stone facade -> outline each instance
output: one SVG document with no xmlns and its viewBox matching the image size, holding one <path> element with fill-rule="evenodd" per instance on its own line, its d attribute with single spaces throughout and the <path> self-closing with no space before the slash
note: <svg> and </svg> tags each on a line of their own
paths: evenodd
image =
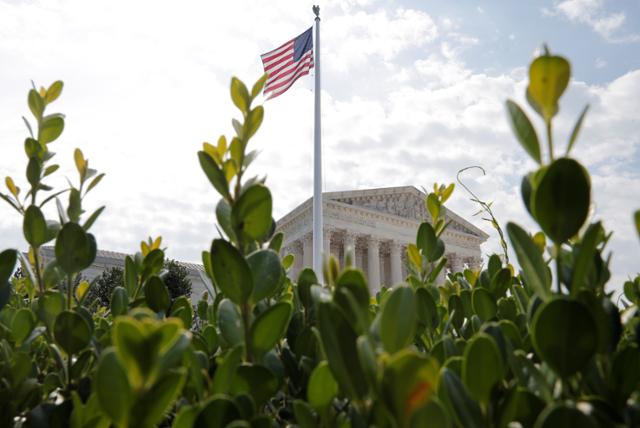
<svg viewBox="0 0 640 428">
<path fill-rule="evenodd" d="M 412 186 L 400 187 L 325 193 L 323 197 L 324 236 L 323 241 L 324 253 L 329 252 L 343 262 L 347 251 L 354 251 L 355 266 L 366 273 L 372 291 L 378 291 L 382 285 L 392 286 L 402 281 L 407 274 L 406 261 L 406 245 L 414 240 L 420 223 L 431 218 L 424 205 L 425 194 Z M 447 268 L 456 271 L 466 266 L 477 267 L 481 264 L 481 244 L 487 240 L 487 234 L 450 210 L 445 209 L 446 220 L 451 222 L 441 237 L 446 245 Z M 312 264 L 312 199 L 310 198 L 278 221 L 276 230 L 284 233 L 283 254 L 292 253 L 296 259 L 290 273 L 294 279 L 302 269 Z"/>
<path fill-rule="evenodd" d="M 408 186 L 390 188 L 324 193 L 323 199 L 324 233 L 323 246 L 325 254 L 329 252 L 343 262 L 348 251 L 352 251 L 352 259 L 357 267 L 364 271 L 374 292 L 384 285 L 392 286 L 402 281 L 407 274 L 406 245 L 413 242 L 420 223 L 430 217 L 424 205 L 425 194 L 414 187 Z M 488 238 L 487 234 L 451 211 L 446 209 L 446 219 L 452 222 L 442 236 L 446 246 L 447 268 L 456 271 L 466 266 L 477 267 L 481 262 L 480 246 Z M 277 222 L 277 231 L 284 232 L 283 254 L 294 253 L 295 261 L 289 275 L 295 279 L 302 268 L 312 266 L 312 200 L 308 199 Z M 111 251 L 99 250 L 93 264 L 81 274 L 90 282 L 108 268 L 115 267 L 123 268 L 126 254 Z M 192 302 L 196 303 L 205 292 L 214 292 L 202 265 L 179 262 L 188 269 L 192 290 Z M 41 251 L 45 261 L 53 258 L 53 247 L 43 247 Z"/>
</svg>

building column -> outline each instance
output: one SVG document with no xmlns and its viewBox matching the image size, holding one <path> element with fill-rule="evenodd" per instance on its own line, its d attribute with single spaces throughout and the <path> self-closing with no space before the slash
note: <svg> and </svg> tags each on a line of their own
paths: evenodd
<svg viewBox="0 0 640 428">
<path fill-rule="evenodd" d="M 392 285 L 398 284 L 403 281 L 402 275 L 401 260 L 401 245 L 395 241 L 391 241 L 390 246 L 390 259 L 391 275 L 391 279 Z"/>
<path fill-rule="evenodd" d="M 368 242 L 368 278 L 369 288 L 371 292 L 376 293 L 380 288 L 380 268 L 379 245 L 379 240 L 373 237 L 369 237 Z"/>
<path fill-rule="evenodd" d="M 330 229 L 324 229 L 323 234 L 323 260 L 328 258 L 330 255 L 331 242 L 332 230 Z"/>
<path fill-rule="evenodd" d="M 302 268 L 308 268 L 306 267 L 312 268 L 313 250 L 313 239 L 311 234 L 308 234 L 302 237 L 303 247 L 303 259 Z"/>
<path fill-rule="evenodd" d="M 350 259 L 352 266 L 356 268 L 356 236 L 352 234 L 347 231 L 345 234 L 343 242 L 344 248 L 343 252 L 344 256 L 343 264 L 346 266 L 347 259 Z"/>
</svg>

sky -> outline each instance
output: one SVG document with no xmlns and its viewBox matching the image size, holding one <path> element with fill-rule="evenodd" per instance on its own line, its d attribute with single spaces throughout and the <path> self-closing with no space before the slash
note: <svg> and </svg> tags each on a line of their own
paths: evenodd
<svg viewBox="0 0 640 428">
<path fill-rule="evenodd" d="M 571 59 L 574 77 L 561 101 L 554 132 L 557 150 L 563 150 L 576 118 L 587 103 L 591 106 L 573 154 L 588 167 L 592 178 L 593 217 L 614 233 L 609 248 L 613 252 L 611 290 L 619 290 L 625 279 L 638 273 L 639 240 L 633 229 L 632 212 L 640 207 L 640 138 L 639 134 L 640 88 L 640 3 L 636 0 L 456 1 L 321 0 L 323 190 L 332 191 L 408 185 L 431 187 L 433 182 L 454 183 L 458 169 L 480 164 L 487 173 L 468 172 L 464 182 L 483 199 L 493 202 L 494 213 L 502 225 L 513 220 L 535 233 L 535 225 L 524 208 L 518 191 L 522 175 L 536 168 L 514 138 L 506 120 L 504 101 L 511 97 L 535 117 L 524 101 L 528 64 L 546 42 L 551 51 Z M 161 235 L 169 257 L 197 263 L 216 235 L 214 210 L 218 197 L 199 167 L 196 154 L 204 141 L 215 142 L 221 134 L 232 135 L 231 118 L 239 116 L 229 98 L 229 83 L 232 75 L 251 83 L 263 73 L 259 56 L 306 30 L 313 23 L 312 2 L 298 0 L 246 1 L 170 1 L 0 0 L 0 176 L 12 176 L 19 186 L 26 189 L 24 143 L 27 132 L 20 116 L 30 116 L 25 99 L 32 79 L 39 87 L 60 79 L 66 82 L 62 96 L 51 108 L 67 115 L 64 135 L 50 146 L 61 168 L 48 183 L 64 188 L 67 177 L 76 183 L 72 153 L 79 146 L 93 167 L 107 175 L 85 201 L 87 211 L 108 205 L 93 229 L 100 249 L 135 253 L 141 240 Z M 265 122 L 250 145 L 261 153 L 249 171 L 266 177 L 274 197 L 274 215 L 277 219 L 312 195 L 313 76 L 305 76 L 281 97 L 265 102 Z M 496 233 L 478 215 L 469 197 L 459 186 L 447 206 L 492 235 L 482 252 L 500 251 Z M 21 233 L 21 217 L 6 204 L 0 204 L 0 248 L 27 248 Z"/>
</svg>

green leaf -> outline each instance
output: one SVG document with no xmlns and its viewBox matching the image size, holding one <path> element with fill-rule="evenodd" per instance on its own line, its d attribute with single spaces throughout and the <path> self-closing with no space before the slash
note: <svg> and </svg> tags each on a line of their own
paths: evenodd
<svg viewBox="0 0 640 428">
<path fill-rule="evenodd" d="M 231 384 L 237 368 L 241 361 L 243 350 L 243 346 L 235 346 L 223 357 L 219 355 L 216 359 L 217 367 L 214 375 L 211 390 L 216 394 L 223 394 L 229 392 L 231 387 Z"/>
<path fill-rule="evenodd" d="M 634 214 L 634 220 L 636 231 L 639 237 L 640 237 L 640 210 L 637 210 Z"/>
<path fill-rule="evenodd" d="M 472 293 L 472 305 L 474 313 L 479 316 L 482 321 L 487 321 L 495 317 L 497 312 L 497 304 L 492 294 L 487 290 L 483 288 L 475 288 Z"/>
<path fill-rule="evenodd" d="M 35 326 L 35 322 L 31 309 L 21 308 L 15 313 L 11 322 L 11 333 L 14 339 L 18 343 L 22 343 L 29 335 Z"/>
<path fill-rule="evenodd" d="M 60 136 L 64 129 L 64 125 L 65 125 L 63 117 L 56 115 L 44 117 L 39 129 L 39 136 L 38 141 L 42 144 L 47 144 L 55 140 Z"/>
<path fill-rule="evenodd" d="M 77 313 L 68 310 L 60 312 L 56 318 L 54 326 L 54 336 L 56 341 L 67 354 L 76 354 L 83 349 L 90 343 L 92 336 L 92 331 L 91 327 L 85 318 Z"/>
<path fill-rule="evenodd" d="M 47 242 L 47 225 L 42 211 L 36 205 L 31 205 L 26 209 L 23 224 L 23 233 L 26 240 L 30 245 L 36 248 Z"/>
<path fill-rule="evenodd" d="M 575 296 L 585 285 L 588 275 L 593 268 L 595 254 L 601 237 L 605 235 L 604 229 L 599 221 L 590 225 L 587 229 L 578 247 L 576 246 L 577 252 L 575 258 L 570 289 L 572 295 Z"/>
<path fill-rule="evenodd" d="M 566 156 L 568 156 L 576 140 L 582 125 L 584 119 L 589 108 L 589 105 L 586 105 L 579 117 L 575 125 L 570 137 L 566 151 Z"/>
<path fill-rule="evenodd" d="M 28 104 L 30 109 L 32 113 L 37 119 L 41 119 L 44 109 L 44 101 L 40 95 L 35 89 L 31 89 L 28 94 Z"/>
<path fill-rule="evenodd" d="M 428 210 L 431 216 L 434 220 L 438 218 L 440 213 L 441 205 L 436 194 L 431 192 L 427 197 L 425 203 L 426 207 Z"/>
<path fill-rule="evenodd" d="M 464 355 L 464 360 L 462 368 L 462 377 L 469 391 L 474 398 L 479 401 L 486 404 L 489 402 L 491 391 L 494 385 L 503 379 L 505 372 L 504 365 L 500 351 L 496 343 L 492 337 L 485 333 L 478 333 L 466 344 Z"/>
<path fill-rule="evenodd" d="M 537 295 L 544 299 L 548 299 L 551 295 L 550 288 L 551 283 L 546 265 L 532 238 L 520 227 L 514 223 L 508 223 L 507 230 L 519 263 L 522 269 L 522 274 L 526 284 L 535 291 Z"/>
<path fill-rule="evenodd" d="M 238 250 L 225 240 L 219 239 L 215 239 L 212 243 L 210 254 L 211 260 L 211 264 L 216 283 L 225 295 L 235 303 L 239 305 L 246 303 L 251 295 L 254 286 L 251 270 L 248 263 Z"/>
<path fill-rule="evenodd" d="M 124 266 L 124 285 L 126 290 L 129 295 L 133 296 L 138 285 L 138 274 L 136 264 L 131 256 L 126 256 Z"/>
<path fill-rule="evenodd" d="M 415 333 L 417 316 L 416 309 L 416 305 L 413 290 L 408 287 L 403 286 L 393 289 L 382 309 L 380 324 L 380 337 L 385 350 L 390 353 L 394 353 L 412 343 Z"/>
<path fill-rule="evenodd" d="M 558 112 L 558 101 L 568 84 L 571 74 L 571 68 L 569 62 L 561 56 L 552 56 L 547 54 L 539 57 L 534 60 L 530 66 L 529 71 L 529 84 L 527 88 L 527 98 L 534 109 L 542 116 L 545 121 L 549 121 Z"/>
<path fill-rule="evenodd" d="M 233 228 L 237 231 L 240 236 L 245 236 L 253 240 L 258 240 L 264 237 L 271 228 L 272 224 L 272 199 L 271 194 L 268 188 L 260 184 L 254 184 L 245 190 L 233 206 L 231 215 Z"/>
<path fill-rule="evenodd" d="M 69 193 L 69 204 L 67 210 L 67 214 L 71 222 L 78 223 L 80 216 L 82 212 L 81 205 L 81 198 L 80 193 L 78 189 L 72 188 Z"/>
<path fill-rule="evenodd" d="M 293 401 L 293 408 L 296 424 L 301 428 L 317 428 L 317 423 L 313 411 L 309 404 L 302 400 L 298 399 Z"/>
<path fill-rule="evenodd" d="M 555 403 L 547 407 L 538 417 L 535 424 L 535 428 L 577 427 L 584 428 L 595 428 L 599 426 L 595 421 L 595 420 L 585 414 L 575 407 L 570 404 L 560 403 Z"/>
<path fill-rule="evenodd" d="M 346 395 L 353 398 L 364 397 L 368 389 L 364 374 L 359 362 L 356 344 L 357 335 L 339 308 L 332 302 L 319 302 L 317 306 L 317 314 L 318 328 L 329 365 L 334 376 Z"/>
<path fill-rule="evenodd" d="M 532 197 L 531 211 L 545 233 L 557 244 L 562 243 L 576 235 L 586 220 L 589 212 L 591 187 L 589 175 L 582 165 L 570 158 L 560 158 L 553 162 L 543 176 Z"/>
<path fill-rule="evenodd" d="M 199 162 L 203 171 L 211 183 L 221 196 L 226 199 L 230 199 L 231 197 L 229 191 L 229 184 L 226 179 L 224 172 L 222 170 L 210 155 L 203 151 L 199 151 L 198 156 Z"/>
<path fill-rule="evenodd" d="M 537 134 L 533 126 L 524 111 L 520 108 L 518 104 L 511 100 L 507 100 L 506 105 L 511 127 L 518 140 L 527 153 L 539 164 L 541 164 L 541 155 L 539 142 Z"/>
<path fill-rule="evenodd" d="M 236 306 L 228 299 L 223 299 L 218 306 L 217 317 L 218 326 L 222 336 L 229 345 L 234 346 L 244 342 L 244 334 L 242 320 L 240 313 Z"/>
<path fill-rule="evenodd" d="M 46 94 L 44 98 L 45 103 L 48 104 L 56 100 L 60 95 L 62 91 L 63 87 L 63 82 L 58 80 L 51 84 L 47 90 L 46 89 Z"/>
<path fill-rule="evenodd" d="M 17 259 L 17 251 L 10 249 L 0 252 L 0 312 L 8 302 L 11 294 L 11 285 L 9 281 L 15 267 Z"/>
<path fill-rule="evenodd" d="M 98 364 L 94 382 L 94 386 L 101 408 L 109 417 L 115 423 L 120 426 L 126 426 L 130 407 L 133 401 L 133 395 L 127 379 L 127 372 L 120 362 L 113 347 L 105 349 Z"/>
<path fill-rule="evenodd" d="M 428 426 L 431 426 L 439 428 L 452 428 L 452 423 L 450 417 L 441 401 L 434 397 L 429 402 L 415 411 L 411 419 L 411 428 L 420 428 Z"/>
<path fill-rule="evenodd" d="M 545 407 L 545 402 L 530 391 L 522 387 L 517 387 L 509 391 L 504 403 L 500 409 L 500 422 L 498 426 L 503 427 L 507 427 L 512 422 L 517 421 L 524 427 L 531 427 L 535 424 L 536 419 Z"/>
<path fill-rule="evenodd" d="M 240 412 L 236 405 L 232 400 L 223 396 L 214 396 L 204 407 L 196 419 L 193 428 L 224 428 L 229 424 L 234 421 L 241 418 Z"/>
<path fill-rule="evenodd" d="M 79 272 L 89 267 L 95 259 L 96 255 L 96 242 L 93 235 L 86 233 L 82 227 L 75 223 L 66 223 L 60 231 L 56 240 L 55 249 L 55 254 L 59 265 L 67 274 L 71 274 Z"/>
<path fill-rule="evenodd" d="M 251 271 L 254 286 L 252 293 L 252 301 L 257 302 L 263 299 L 271 297 L 277 290 L 278 287 L 284 279 L 284 275 L 278 254 L 274 250 L 267 249 L 256 251 L 249 255 L 246 259 Z"/>
<path fill-rule="evenodd" d="M 457 425 L 467 428 L 483 428 L 485 425 L 480 407 L 477 402 L 472 399 L 460 379 L 454 372 L 447 368 L 442 368 L 440 376 L 440 382 L 439 395 L 453 415 L 456 421 Z"/>
<path fill-rule="evenodd" d="M 245 138 L 248 139 L 252 137 L 257 131 L 261 125 L 264 117 L 264 109 L 262 106 L 258 106 L 250 111 L 246 119 L 245 124 Z"/>
<path fill-rule="evenodd" d="M 234 396 L 243 393 L 249 393 L 255 402 L 256 406 L 261 407 L 267 401 L 276 394 L 279 384 L 278 380 L 274 374 L 266 367 L 261 365 L 256 365 L 242 364 L 236 370 L 236 374 L 233 381 L 231 392 Z"/>
<path fill-rule="evenodd" d="M 236 77 L 232 77 L 230 88 L 231 96 L 233 102 L 239 110 L 245 114 L 248 113 L 251 100 L 247 89 L 244 83 Z"/>
<path fill-rule="evenodd" d="M 160 423 L 169 409 L 180 393 L 184 384 L 186 376 L 184 371 L 179 372 L 176 371 L 168 373 L 160 379 L 143 396 L 136 401 L 130 413 L 132 417 L 131 426 L 149 427 L 156 426 Z"/>
<path fill-rule="evenodd" d="M 332 374 L 328 364 L 326 361 L 321 361 L 312 372 L 307 387 L 307 397 L 310 405 L 319 410 L 323 409 L 329 406 L 338 392 L 338 385 Z"/>
<path fill-rule="evenodd" d="M 231 242 L 236 242 L 236 238 L 235 233 L 232 226 L 231 219 L 231 208 L 228 202 L 224 199 L 220 199 L 216 207 L 216 218 L 219 225 L 227 236 Z"/>
<path fill-rule="evenodd" d="M 263 355 L 274 347 L 281 339 L 284 335 L 286 331 L 292 311 L 292 307 L 290 303 L 286 302 L 279 302 L 269 308 L 258 316 L 251 325 L 251 333 L 253 349 L 258 355 Z"/>
<path fill-rule="evenodd" d="M 100 215 L 104 210 L 106 206 L 102 206 L 93 212 L 90 216 L 84 223 L 82 226 L 85 231 L 88 231 Z"/>
<path fill-rule="evenodd" d="M 545 362 L 561 376 L 565 378 L 583 369 L 595 353 L 597 349 L 596 325 L 588 309 L 581 302 L 562 297 L 557 297 L 545 303 L 537 310 L 532 322 L 532 331 L 533 345 L 541 359 Z"/>
<path fill-rule="evenodd" d="M 128 298 L 128 294 L 125 288 L 119 286 L 114 288 L 111 298 L 110 308 L 113 316 L 117 316 L 126 314 L 127 312 L 129 300 Z"/>
<path fill-rule="evenodd" d="M 262 91 L 266 82 L 268 77 L 267 73 L 265 73 L 256 81 L 252 88 L 251 95 L 252 99 L 258 96 Z"/>
<path fill-rule="evenodd" d="M 383 400 L 399 422 L 399 426 L 406 426 L 415 411 L 428 402 L 437 393 L 439 378 L 439 366 L 435 358 L 425 356 L 412 349 L 404 349 L 390 357 L 386 364 L 381 384 Z"/>
<path fill-rule="evenodd" d="M 418 229 L 416 246 L 422 251 L 422 253 L 430 263 L 440 258 L 444 254 L 445 246 L 443 241 L 437 237 L 433 228 L 428 222 L 423 222 Z"/>
<path fill-rule="evenodd" d="M 430 329 L 435 329 L 440 324 L 440 318 L 437 309 L 436 303 L 433 297 L 426 288 L 418 288 L 415 293 L 416 301 L 416 312 L 418 319 Z"/>
<path fill-rule="evenodd" d="M 56 319 L 57 315 L 63 311 L 65 304 L 65 300 L 63 295 L 56 291 L 48 291 L 38 299 L 38 317 L 47 327 L 51 331 L 53 330 L 53 326 Z"/>
<path fill-rule="evenodd" d="M 41 161 L 36 157 L 31 157 L 29 160 L 26 171 L 26 175 L 28 180 L 32 187 L 37 188 L 40 182 L 41 174 L 41 166 L 42 168 Z"/>
<path fill-rule="evenodd" d="M 145 285 L 145 295 L 148 307 L 155 312 L 162 312 L 166 313 L 171 303 L 171 300 L 168 289 L 160 277 L 154 275 L 148 279 Z"/>
</svg>

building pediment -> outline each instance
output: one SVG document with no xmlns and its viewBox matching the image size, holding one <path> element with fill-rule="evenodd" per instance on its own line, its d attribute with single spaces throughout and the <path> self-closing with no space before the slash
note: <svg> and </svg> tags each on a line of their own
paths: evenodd
<svg viewBox="0 0 640 428">
<path fill-rule="evenodd" d="M 412 186 L 397 187 L 337 192 L 324 193 L 325 198 L 346 204 L 417 221 L 430 221 L 431 217 L 426 208 L 424 203 L 426 195 L 421 191 Z M 479 237 L 484 240 L 489 237 L 486 233 L 458 215 L 445 208 L 446 221 L 451 221 L 449 228 Z"/>
</svg>

